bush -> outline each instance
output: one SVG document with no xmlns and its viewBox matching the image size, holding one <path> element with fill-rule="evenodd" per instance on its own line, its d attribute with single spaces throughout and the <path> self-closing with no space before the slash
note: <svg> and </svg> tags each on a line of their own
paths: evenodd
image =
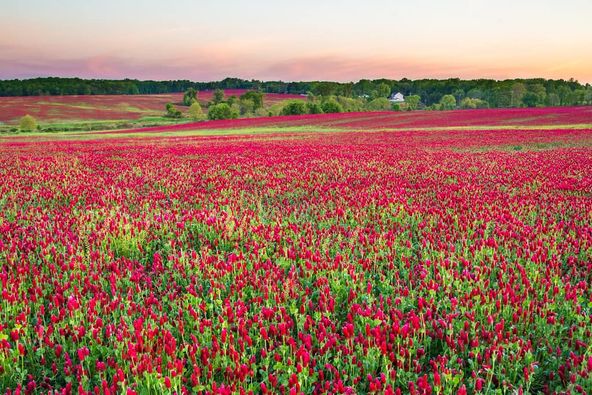
<svg viewBox="0 0 592 395">
<path fill-rule="evenodd" d="M 409 111 L 417 110 L 421 101 L 421 97 L 418 95 L 410 95 L 405 98 L 405 103 Z"/>
<path fill-rule="evenodd" d="M 224 91 L 220 89 L 216 89 L 213 94 L 213 103 L 214 105 L 219 104 L 223 101 L 224 101 Z"/>
<path fill-rule="evenodd" d="M 255 107 L 255 103 L 252 99 L 246 98 L 242 95 L 239 101 L 240 114 L 243 116 L 249 116 L 253 114 L 251 113 L 254 113 L 256 109 Z"/>
<path fill-rule="evenodd" d="M 211 120 L 216 120 L 233 119 L 238 118 L 238 112 L 234 110 L 226 103 L 220 103 L 209 107 L 208 113 L 208 118 Z"/>
<path fill-rule="evenodd" d="M 282 114 L 282 111 L 285 104 L 284 102 L 279 102 L 270 106 L 267 110 L 266 116 L 278 116 Z"/>
<path fill-rule="evenodd" d="M 25 131 L 31 131 L 37 129 L 38 126 L 36 121 L 35 118 L 30 115 L 27 114 L 20 119 L 20 130 Z"/>
<path fill-rule="evenodd" d="M 447 94 L 442 97 L 439 103 L 440 105 L 440 109 L 443 110 L 453 110 L 456 108 L 457 104 L 456 99 L 453 95 Z"/>
<path fill-rule="evenodd" d="M 206 117 L 200 105 L 197 101 L 194 101 L 190 106 L 188 110 L 188 114 L 191 119 L 195 121 L 200 121 L 205 119 Z"/>
<path fill-rule="evenodd" d="M 472 98 L 467 97 L 463 99 L 460 103 L 460 107 L 464 109 L 466 109 L 487 108 L 489 104 L 485 101 L 480 99 Z"/>
<path fill-rule="evenodd" d="M 344 112 L 353 112 L 364 111 L 366 103 L 366 100 L 359 98 L 351 98 L 342 96 L 338 96 L 334 99 L 342 106 Z"/>
<path fill-rule="evenodd" d="M 269 116 L 270 111 L 262 107 L 262 108 L 257 109 L 254 113 L 254 116 L 259 117 L 265 117 Z"/>
<path fill-rule="evenodd" d="M 322 114 L 323 112 L 322 108 L 321 107 L 318 103 L 312 102 L 307 102 L 306 105 L 306 109 L 309 114 Z"/>
<path fill-rule="evenodd" d="M 181 111 L 177 110 L 173 104 L 171 103 L 167 103 L 166 106 L 166 112 L 165 117 L 178 119 L 182 117 L 182 115 Z"/>
<path fill-rule="evenodd" d="M 474 99 L 467 97 L 462 100 L 460 104 L 460 107 L 464 109 L 476 109 L 477 107 L 476 103 L 474 100 Z"/>
<path fill-rule="evenodd" d="M 368 111 L 386 111 L 391 109 L 391 104 L 390 102 L 387 98 L 381 97 L 373 100 L 368 103 L 366 107 Z"/>
<path fill-rule="evenodd" d="M 256 91 L 249 91 L 244 94 L 240 96 L 241 101 L 246 100 L 252 101 L 253 105 L 253 111 L 255 111 L 263 107 L 263 93 Z"/>
<path fill-rule="evenodd" d="M 197 102 L 197 91 L 193 88 L 189 88 L 184 94 L 183 101 L 183 105 L 187 106 L 191 106 L 192 102 Z"/>
<path fill-rule="evenodd" d="M 305 114 L 307 113 L 307 109 L 306 104 L 304 101 L 300 100 L 292 100 L 294 101 L 290 101 L 282 108 L 281 112 L 281 115 L 300 115 Z"/>
<path fill-rule="evenodd" d="M 339 113 L 343 112 L 343 108 L 338 102 L 333 99 L 330 99 L 322 103 L 321 107 L 324 113 Z"/>
<path fill-rule="evenodd" d="M 231 111 L 231 119 L 238 119 L 241 113 L 240 105 L 237 103 L 233 103 L 235 104 L 230 105 Z"/>
</svg>

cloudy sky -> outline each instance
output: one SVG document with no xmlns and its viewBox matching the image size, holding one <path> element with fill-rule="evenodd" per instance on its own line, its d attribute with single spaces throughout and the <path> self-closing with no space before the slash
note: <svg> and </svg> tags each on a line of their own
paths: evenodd
<svg viewBox="0 0 592 395">
<path fill-rule="evenodd" d="M 502 78 L 523 77 L 570 78 L 592 83 L 592 0 L 496 0 L 453 0 L 447 1 L 425 0 L 290 0 L 210 0 L 142 1 L 120 0 L 0 0 L 0 79 L 45 76 L 74 76 L 100 78 L 179 79 L 205 81 L 234 76 L 243 78 L 295 80 L 357 80 L 363 78 Z"/>
</svg>

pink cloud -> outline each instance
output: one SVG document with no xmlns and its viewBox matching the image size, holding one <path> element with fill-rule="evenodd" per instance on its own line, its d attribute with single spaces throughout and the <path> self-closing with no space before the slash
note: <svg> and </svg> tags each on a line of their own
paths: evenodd
<svg viewBox="0 0 592 395">
<path fill-rule="evenodd" d="M 529 64 L 523 64 L 477 60 L 464 62 L 460 59 L 446 61 L 426 58 L 408 58 L 352 57 L 335 55 L 295 57 L 271 60 L 261 58 L 254 54 L 235 55 L 232 51 L 200 55 L 198 51 L 191 57 L 181 57 L 169 60 L 144 60 L 127 58 L 122 56 L 104 55 L 85 58 L 55 58 L 45 55 L 36 57 L 24 56 L 11 48 L 5 50 L 0 47 L 0 58 L 3 58 L 0 78 L 26 78 L 38 76 L 76 76 L 86 78 L 92 78 L 183 79 L 206 81 L 232 76 L 244 78 L 295 80 L 321 80 L 354 81 L 364 78 L 448 78 L 452 77 L 469 78 L 494 78 L 498 79 L 519 77 L 576 78 L 583 82 L 592 81 L 592 73 L 580 63 L 568 64 L 556 67 L 539 64 L 534 60 Z"/>
</svg>

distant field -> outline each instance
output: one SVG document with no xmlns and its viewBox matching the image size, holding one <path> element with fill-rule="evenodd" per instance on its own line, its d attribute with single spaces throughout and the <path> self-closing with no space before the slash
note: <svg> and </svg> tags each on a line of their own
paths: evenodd
<svg viewBox="0 0 592 395">
<path fill-rule="evenodd" d="M 51 96 L 0 97 L 0 122 L 14 123 L 21 117 L 27 114 L 33 115 L 38 121 L 45 122 L 87 120 L 131 120 L 146 117 L 163 115 L 166 103 L 182 103 L 183 93 L 172 93 L 170 94 L 138 95 L 105 95 Z M 264 100 L 266 106 L 271 105 L 280 101 L 295 98 L 303 98 L 299 95 L 283 94 L 266 94 Z M 197 97 L 203 106 L 213 97 L 213 91 L 201 91 Z M 225 96 L 241 96 L 246 90 L 225 90 Z M 184 111 L 186 107 L 179 107 Z"/>
<path fill-rule="evenodd" d="M 463 127 L 472 127 L 481 128 L 494 127 L 498 129 L 520 127 L 526 128 L 536 126 L 592 126 L 592 107 L 559 107 L 555 108 L 511 109 L 498 109 L 439 111 L 387 112 L 368 112 L 270 117 L 201 122 L 118 131 L 107 131 L 98 133 L 155 133 L 196 130 L 282 127 L 299 127 L 303 126 L 323 128 L 366 131 L 371 130 L 412 129 Z"/>
<path fill-rule="evenodd" d="M 570 138 L 575 136 L 579 139 L 588 143 L 592 141 L 592 107 L 563 107 L 558 108 L 465 110 L 451 111 L 377 112 L 370 112 L 264 117 L 229 120 L 194 122 L 143 127 L 151 122 L 128 123 L 124 121 L 118 129 L 114 129 L 109 121 L 95 121 L 93 130 L 86 128 L 84 123 L 73 123 L 67 131 L 26 133 L 15 135 L 8 134 L 0 135 L 0 141 L 96 140 L 100 139 L 155 138 L 175 137 L 179 138 L 242 135 L 247 136 L 264 135 L 268 138 L 291 138 L 297 135 L 302 138 L 308 135 L 355 132 L 372 133 L 374 138 L 382 138 L 382 133 L 389 134 L 395 131 L 398 136 L 406 136 L 410 133 L 418 138 L 436 131 L 447 132 L 451 135 L 461 133 L 468 139 L 466 144 L 471 145 L 471 140 L 477 132 L 493 141 L 510 136 L 517 137 L 516 145 L 523 144 L 519 140 L 524 136 L 546 144 L 544 140 L 549 136 L 560 137 L 564 134 Z"/>
</svg>

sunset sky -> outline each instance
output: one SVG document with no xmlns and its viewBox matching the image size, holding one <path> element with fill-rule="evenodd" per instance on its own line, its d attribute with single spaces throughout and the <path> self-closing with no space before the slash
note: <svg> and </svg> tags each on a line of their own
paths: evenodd
<svg viewBox="0 0 592 395">
<path fill-rule="evenodd" d="M 178 79 L 206 81 L 232 76 L 244 78 L 295 80 L 358 80 L 362 78 L 493 78 L 500 79 L 518 77 L 574 78 L 582 82 L 592 82 L 592 0 L 537 1 L 433 0 L 404 1 L 394 0 L 295 0 L 256 1 L 220 0 L 196 1 L 64 0 L 60 1 L 0 0 L 0 79 L 46 76 L 73 76 L 99 78 Z"/>
</svg>

